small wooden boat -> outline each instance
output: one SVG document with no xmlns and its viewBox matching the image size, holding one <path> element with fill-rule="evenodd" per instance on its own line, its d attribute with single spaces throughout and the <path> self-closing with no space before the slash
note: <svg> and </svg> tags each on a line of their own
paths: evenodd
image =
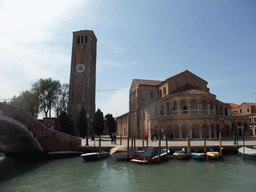
<svg viewBox="0 0 256 192">
<path fill-rule="evenodd" d="M 211 148 L 210 150 L 206 152 L 206 156 L 211 159 L 219 159 L 220 155 L 219 152 L 215 151 L 214 152 Z"/>
<path fill-rule="evenodd" d="M 190 156 L 185 149 L 186 148 L 182 148 L 182 150 L 176 151 L 173 153 L 173 156 L 180 160 L 189 159 L 190 157 Z"/>
<path fill-rule="evenodd" d="M 102 159 L 110 156 L 110 153 L 105 151 L 100 151 L 102 152 L 97 152 L 85 153 L 80 156 L 86 161 L 94 161 Z"/>
<path fill-rule="evenodd" d="M 256 160 L 256 149 L 254 149 L 246 147 L 242 147 L 238 149 L 238 155 L 239 155 L 248 159 L 255 160 Z"/>
<path fill-rule="evenodd" d="M 127 146 L 117 146 L 115 147 L 110 150 L 110 154 L 113 158 L 117 160 L 117 161 L 128 160 L 127 155 Z M 128 156 L 131 156 L 130 151 L 129 153 L 130 155 Z"/>
<path fill-rule="evenodd" d="M 131 161 L 133 162 L 142 163 L 154 163 L 161 162 L 166 160 L 170 151 L 165 149 L 160 149 L 160 158 L 159 155 L 159 148 L 157 147 L 150 147 L 152 148 L 147 148 L 147 149 L 143 151 L 137 152 L 131 157 Z"/>
<path fill-rule="evenodd" d="M 190 154 L 193 159 L 200 160 L 204 160 L 205 156 L 205 153 L 201 152 L 197 149 L 195 151 L 190 153 Z"/>
<path fill-rule="evenodd" d="M 191 152 L 193 153 L 190 153 L 192 158 L 198 160 L 204 160 L 205 154 L 206 153 L 195 152 Z"/>
</svg>

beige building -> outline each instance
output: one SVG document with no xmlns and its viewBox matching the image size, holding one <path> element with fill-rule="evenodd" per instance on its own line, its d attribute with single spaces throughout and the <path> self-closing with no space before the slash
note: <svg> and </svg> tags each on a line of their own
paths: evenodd
<svg viewBox="0 0 256 192">
<path fill-rule="evenodd" d="M 249 119 L 250 135 L 255 136 L 256 134 L 256 104 L 254 103 L 242 103 L 241 105 L 231 104 L 229 105 L 232 106 L 232 111 L 234 115 L 239 116 L 244 116 L 248 118 Z M 239 134 L 242 130 L 238 130 Z"/>
<path fill-rule="evenodd" d="M 219 133 L 220 131 L 223 137 L 233 137 L 232 122 L 235 122 L 236 127 L 240 126 L 245 128 L 245 131 L 247 135 L 249 134 L 248 127 L 249 119 L 244 116 L 232 116 L 231 111 L 231 106 L 216 99 L 216 95 L 209 92 L 209 88 L 207 86 L 208 82 L 204 80 L 187 70 L 181 73 L 162 81 L 135 79 L 133 81 L 130 89 L 129 106 L 129 112 L 121 116 L 117 117 L 117 126 L 118 134 L 127 136 L 129 131 L 129 135 L 141 138 L 147 132 L 151 138 L 152 133 L 156 133 L 157 136 L 165 134 L 168 137 L 174 139 L 185 139 L 189 134 L 191 138 L 197 138 L 202 139 L 204 136 L 211 139 L 219 137 Z"/>
</svg>

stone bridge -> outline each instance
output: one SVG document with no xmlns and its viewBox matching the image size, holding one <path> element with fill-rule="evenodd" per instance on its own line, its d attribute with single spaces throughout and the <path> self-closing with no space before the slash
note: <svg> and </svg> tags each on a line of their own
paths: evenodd
<svg viewBox="0 0 256 192">
<path fill-rule="evenodd" d="M 0 152 L 7 154 L 15 153 L 38 152 L 42 152 L 67 151 L 73 150 L 76 151 L 81 145 L 81 139 L 55 130 L 47 127 L 34 118 L 24 110 L 20 107 L 4 103 L 0 103 Z"/>
</svg>

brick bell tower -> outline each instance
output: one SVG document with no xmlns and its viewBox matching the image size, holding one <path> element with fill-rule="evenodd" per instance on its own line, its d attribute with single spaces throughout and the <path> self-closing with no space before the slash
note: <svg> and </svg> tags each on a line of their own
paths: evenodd
<svg viewBox="0 0 256 192">
<path fill-rule="evenodd" d="M 77 120 L 82 107 L 84 107 L 85 113 L 89 113 L 89 120 L 93 119 L 95 112 L 95 104 L 96 70 L 96 57 L 97 39 L 93 31 L 89 30 L 82 30 L 80 31 L 73 32 L 72 56 L 71 63 L 70 81 L 69 94 L 69 102 L 68 113 L 74 122 L 75 126 L 75 134 L 78 135 L 77 128 Z M 90 134 L 92 126 L 89 122 L 89 134 Z"/>
</svg>

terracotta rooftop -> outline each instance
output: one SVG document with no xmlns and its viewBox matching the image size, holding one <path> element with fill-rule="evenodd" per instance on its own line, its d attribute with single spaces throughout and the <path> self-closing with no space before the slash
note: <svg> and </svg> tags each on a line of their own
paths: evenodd
<svg viewBox="0 0 256 192">
<path fill-rule="evenodd" d="M 150 85 L 154 86 L 158 85 L 164 81 L 150 80 L 138 79 L 134 79 L 134 83 L 138 84 L 139 85 Z"/>
<path fill-rule="evenodd" d="M 208 94 L 210 95 L 211 93 L 198 89 L 192 85 L 190 84 L 186 84 L 182 86 L 171 92 L 170 94 L 185 94 L 183 95 L 192 94 Z"/>
<path fill-rule="evenodd" d="M 238 104 L 230 103 L 226 103 L 228 104 L 234 109 L 236 109 L 240 106 Z"/>
</svg>

